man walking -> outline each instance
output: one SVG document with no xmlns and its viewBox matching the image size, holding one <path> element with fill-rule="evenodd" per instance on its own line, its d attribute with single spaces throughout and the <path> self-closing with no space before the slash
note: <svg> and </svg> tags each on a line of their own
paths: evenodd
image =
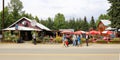
<svg viewBox="0 0 120 60">
<path fill-rule="evenodd" d="M 34 32 L 33 34 L 33 42 L 35 46 L 36 44 L 36 36 Z"/>
<path fill-rule="evenodd" d="M 89 35 L 87 33 L 86 35 L 86 46 L 88 46 L 89 39 Z"/>
</svg>

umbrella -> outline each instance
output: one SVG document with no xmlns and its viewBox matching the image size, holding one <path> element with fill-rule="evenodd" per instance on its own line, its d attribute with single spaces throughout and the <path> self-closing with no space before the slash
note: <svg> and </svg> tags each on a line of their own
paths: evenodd
<svg viewBox="0 0 120 60">
<path fill-rule="evenodd" d="M 112 31 L 105 31 L 101 32 L 104 34 L 108 34 L 109 35 L 113 33 Z"/>
<path fill-rule="evenodd" d="M 64 30 L 60 33 L 68 34 L 72 34 L 73 32 L 69 30 Z"/>
<path fill-rule="evenodd" d="M 78 31 L 74 32 L 74 34 L 81 34 L 86 32 L 83 31 Z"/>
<path fill-rule="evenodd" d="M 99 31 L 91 30 L 93 31 L 88 32 L 93 35 L 96 34 L 100 34 L 100 32 Z"/>
<path fill-rule="evenodd" d="M 87 32 L 86 32 L 87 35 L 91 33 Z"/>
</svg>

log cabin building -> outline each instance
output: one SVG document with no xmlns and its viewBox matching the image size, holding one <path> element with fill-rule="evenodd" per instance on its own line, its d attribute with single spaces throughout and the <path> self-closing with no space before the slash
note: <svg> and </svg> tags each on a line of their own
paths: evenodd
<svg viewBox="0 0 120 60">
<path fill-rule="evenodd" d="M 111 23 L 111 21 L 107 20 L 100 20 L 100 23 L 99 21 L 97 28 L 99 32 L 100 30 L 100 33 L 101 35 L 104 30 L 105 32 L 105 29 L 109 27 Z"/>
</svg>

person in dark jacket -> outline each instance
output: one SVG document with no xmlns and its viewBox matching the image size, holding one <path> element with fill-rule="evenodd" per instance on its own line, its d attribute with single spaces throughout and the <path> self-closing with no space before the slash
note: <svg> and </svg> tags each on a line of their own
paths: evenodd
<svg viewBox="0 0 120 60">
<path fill-rule="evenodd" d="M 89 35 L 87 33 L 85 39 L 86 37 L 86 46 L 88 46 L 89 40 Z"/>
</svg>

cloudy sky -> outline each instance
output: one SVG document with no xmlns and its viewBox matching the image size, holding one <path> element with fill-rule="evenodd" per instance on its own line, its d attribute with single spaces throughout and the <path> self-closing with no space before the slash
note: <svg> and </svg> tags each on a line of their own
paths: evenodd
<svg viewBox="0 0 120 60">
<path fill-rule="evenodd" d="M 104 14 L 108 12 L 105 10 L 109 9 L 110 5 L 107 0 L 21 0 L 23 3 L 24 8 L 22 9 L 24 10 L 28 13 L 30 13 L 34 16 L 38 16 L 41 20 L 42 17 L 42 19 L 46 19 L 46 18 L 50 17 L 54 18 L 55 14 L 60 13 L 64 14 L 66 18 L 67 19 L 75 17 L 76 18 L 80 18 L 78 17 L 84 18 L 85 15 L 89 21 L 92 15 L 93 16 L 95 17 L 93 18 L 97 19 L 100 14 Z M 0 10 L 2 10 L 2 0 L 0 0 Z M 7 5 L 10 0 L 5 0 L 5 5 Z"/>
</svg>

